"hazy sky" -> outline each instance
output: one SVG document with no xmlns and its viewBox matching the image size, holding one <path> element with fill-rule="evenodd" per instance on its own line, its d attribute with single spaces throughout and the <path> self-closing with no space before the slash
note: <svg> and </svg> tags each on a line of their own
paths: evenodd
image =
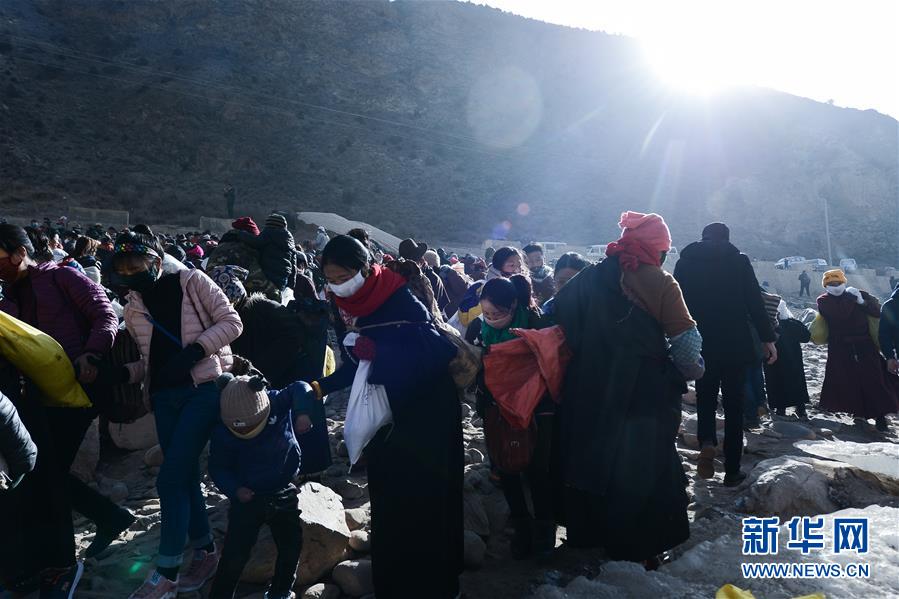
<svg viewBox="0 0 899 599">
<path fill-rule="evenodd" d="M 553 23 L 633 36 L 644 45 L 661 79 L 687 92 L 710 93 L 729 83 L 763 86 L 822 101 L 833 99 L 836 105 L 875 109 L 899 119 L 899 0 L 474 0 L 516 14 Z"/>
</svg>

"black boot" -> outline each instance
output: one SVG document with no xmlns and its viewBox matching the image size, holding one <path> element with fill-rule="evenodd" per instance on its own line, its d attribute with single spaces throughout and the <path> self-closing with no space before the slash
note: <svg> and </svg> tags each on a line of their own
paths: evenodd
<svg viewBox="0 0 899 599">
<path fill-rule="evenodd" d="M 520 560 L 526 559 L 532 555 L 533 551 L 531 523 L 530 518 L 514 518 L 510 520 L 513 529 L 513 533 L 510 540 L 510 548 L 513 559 Z"/>
<path fill-rule="evenodd" d="M 136 519 L 134 514 L 123 508 L 117 521 L 108 527 L 98 526 L 97 531 L 91 544 L 85 552 L 85 558 L 91 558 L 95 557 L 103 551 L 125 531 L 129 529 Z"/>
<path fill-rule="evenodd" d="M 557 527 L 554 521 L 550 520 L 534 520 L 532 529 L 533 533 L 532 539 L 534 553 L 540 557 L 546 557 L 552 554 L 555 548 Z"/>
</svg>

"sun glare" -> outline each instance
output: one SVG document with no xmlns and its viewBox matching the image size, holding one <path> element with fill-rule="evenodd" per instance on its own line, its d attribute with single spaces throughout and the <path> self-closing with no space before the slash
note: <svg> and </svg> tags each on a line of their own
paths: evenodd
<svg viewBox="0 0 899 599">
<path fill-rule="evenodd" d="M 658 78 L 666 85 L 680 92 L 698 95 L 712 95 L 738 82 L 739 78 L 738 67 L 740 61 L 734 61 L 733 52 L 705 36 L 683 35 L 676 38 L 666 37 L 642 40 L 642 44 L 649 63 Z"/>
</svg>

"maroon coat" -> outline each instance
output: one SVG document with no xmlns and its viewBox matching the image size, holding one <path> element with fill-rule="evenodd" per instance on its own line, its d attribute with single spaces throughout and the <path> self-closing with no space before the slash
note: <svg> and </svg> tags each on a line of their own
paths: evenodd
<svg viewBox="0 0 899 599">
<path fill-rule="evenodd" d="M 899 380 L 887 373 L 885 363 L 869 333 L 868 316 L 880 317 L 879 303 L 867 293 L 862 292 L 866 303 L 860 306 L 853 294 L 845 293 L 840 296 L 822 295 L 817 299 L 818 309 L 828 324 L 828 355 L 820 405 L 821 409 L 832 412 L 846 412 L 858 417 L 873 418 L 899 411 L 899 399 L 897 395 Z"/>
<path fill-rule="evenodd" d="M 118 327 L 118 319 L 103 288 L 73 268 L 59 266 L 52 262 L 29 267 L 28 275 L 36 301 L 36 310 L 28 310 L 36 315 L 36 322 L 29 323 L 54 338 L 63 348 L 70 360 L 74 360 L 86 352 L 105 354 L 111 349 Z M 22 312 L 15 303 L 16 293 L 14 287 L 9 290 L 0 307 L 3 311 L 18 317 Z"/>
</svg>

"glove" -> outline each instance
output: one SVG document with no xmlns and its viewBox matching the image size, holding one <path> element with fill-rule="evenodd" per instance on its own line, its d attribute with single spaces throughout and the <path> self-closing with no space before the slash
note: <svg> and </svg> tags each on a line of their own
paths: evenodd
<svg viewBox="0 0 899 599">
<path fill-rule="evenodd" d="M 89 356 L 87 361 L 97 368 L 97 375 L 94 383 L 103 386 L 114 386 L 128 383 L 130 376 L 129 370 L 123 366 L 117 366 L 106 360 L 93 356 Z"/>
<path fill-rule="evenodd" d="M 850 286 L 846 288 L 846 293 L 854 295 L 857 299 L 857 303 L 861 305 L 865 303 L 865 301 L 859 289 Z"/>
<path fill-rule="evenodd" d="M 191 369 L 205 356 L 205 351 L 201 345 L 194 343 L 186 347 L 180 352 L 172 357 L 163 368 L 160 375 L 160 382 L 164 384 L 170 384 L 177 383 L 189 377 Z"/>
<path fill-rule="evenodd" d="M 353 352 L 357 359 L 361 361 L 364 360 L 373 361 L 376 356 L 376 346 L 374 341 L 370 337 L 360 336 L 357 339 L 353 348 Z"/>
</svg>

